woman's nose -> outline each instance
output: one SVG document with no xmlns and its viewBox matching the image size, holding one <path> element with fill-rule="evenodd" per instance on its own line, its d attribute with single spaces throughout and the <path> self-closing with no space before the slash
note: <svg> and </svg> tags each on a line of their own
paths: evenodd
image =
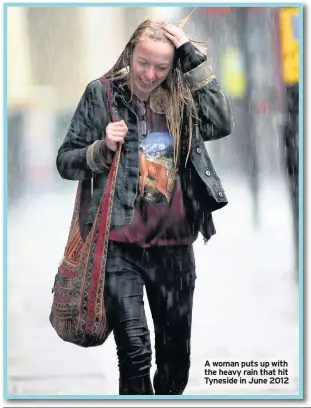
<svg viewBox="0 0 311 408">
<path fill-rule="evenodd" d="M 145 78 L 149 81 L 150 81 L 154 80 L 155 74 L 155 72 L 153 68 L 151 67 L 149 68 L 145 71 Z"/>
</svg>

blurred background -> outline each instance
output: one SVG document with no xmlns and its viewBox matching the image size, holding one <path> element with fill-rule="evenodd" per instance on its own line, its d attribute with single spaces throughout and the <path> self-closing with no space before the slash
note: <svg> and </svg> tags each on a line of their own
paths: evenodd
<svg viewBox="0 0 311 408">
<path fill-rule="evenodd" d="M 229 205 L 214 215 L 217 234 L 205 247 L 201 236 L 195 244 L 197 278 L 192 337 L 192 365 L 186 394 L 297 394 L 299 385 L 298 266 L 297 256 L 298 240 L 298 122 L 298 87 L 299 79 L 298 10 L 294 8 L 244 7 L 200 7 L 195 10 L 184 29 L 191 39 L 208 41 L 206 47 L 215 74 L 232 103 L 236 125 L 232 135 L 222 140 L 206 143 L 206 147 L 221 178 L 229 199 Z M 191 12 L 190 7 L 7 7 L 7 93 L 8 255 L 8 366 L 8 392 L 15 395 L 100 394 L 118 394 L 118 371 L 115 347 L 112 337 L 101 348 L 85 350 L 62 342 L 50 326 L 48 318 L 52 300 L 51 290 L 58 264 L 62 257 L 70 225 L 77 183 L 61 179 L 55 165 L 57 151 L 66 133 L 72 116 L 87 84 L 107 71 L 117 59 L 137 25 L 147 17 L 157 17 L 176 22 Z M 253 388 L 206 385 L 204 379 L 205 359 L 231 359 L 236 360 L 285 359 L 289 365 L 290 385 L 258 385 Z M 146 303 L 151 333 L 153 329 L 148 307 Z"/>
</svg>

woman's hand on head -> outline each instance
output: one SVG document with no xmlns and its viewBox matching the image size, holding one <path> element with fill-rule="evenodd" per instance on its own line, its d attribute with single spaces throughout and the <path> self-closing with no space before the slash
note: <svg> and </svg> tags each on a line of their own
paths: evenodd
<svg viewBox="0 0 311 408">
<path fill-rule="evenodd" d="M 181 46 L 189 41 L 188 37 L 186 35 L 183 31 L 182 29 L 175 25 L 164 22 L 163 21 L 162 26 L 164 30 L 164 33 L 169 40 L 175 45 L 176 49 L 177 49 Z"/>
</svg>

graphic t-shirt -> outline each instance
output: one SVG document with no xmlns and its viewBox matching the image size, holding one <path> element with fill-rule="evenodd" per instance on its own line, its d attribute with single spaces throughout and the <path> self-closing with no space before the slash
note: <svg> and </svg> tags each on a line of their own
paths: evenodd
<svg viewBox="0 0 311 408">
<path fill-rule="evenodd" d="M 187 245 L 193 243 L 199 234 L 197 228 L 188 221 L 182 195 L 181 184 L 179 174 L 174 168 L 173 151 L 173 138 L 169 132 L 166 123 L 165 116 L 154 112 L 147 105 L 146 110 L 147 134 L 140 140 L 139 157 L 139 167 L 140 171 L 138 191 L 139 195 L 136 201 L 134 216 L 130 224 L 110 231 L 110 240 L 137 244 L 143 247 L 148 247 L 156 245 Z"/>
</svg>

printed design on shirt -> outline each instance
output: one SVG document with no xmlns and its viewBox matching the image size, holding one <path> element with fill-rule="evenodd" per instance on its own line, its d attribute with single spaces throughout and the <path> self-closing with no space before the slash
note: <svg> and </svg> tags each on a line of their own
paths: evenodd
<svg viewBox="0 0 311 408">
<path fill-rule="evenodd" d="M 140 173 L 139 186 L 140 194 L 147 202 L 157 204 L 167 203 L 170 201 L 174 187 L 175 181 L 175 173 L 173 163 L 173 139 L 169 132 L 151 132 L 140 143 L 139 159 Z"/>
</svg>

